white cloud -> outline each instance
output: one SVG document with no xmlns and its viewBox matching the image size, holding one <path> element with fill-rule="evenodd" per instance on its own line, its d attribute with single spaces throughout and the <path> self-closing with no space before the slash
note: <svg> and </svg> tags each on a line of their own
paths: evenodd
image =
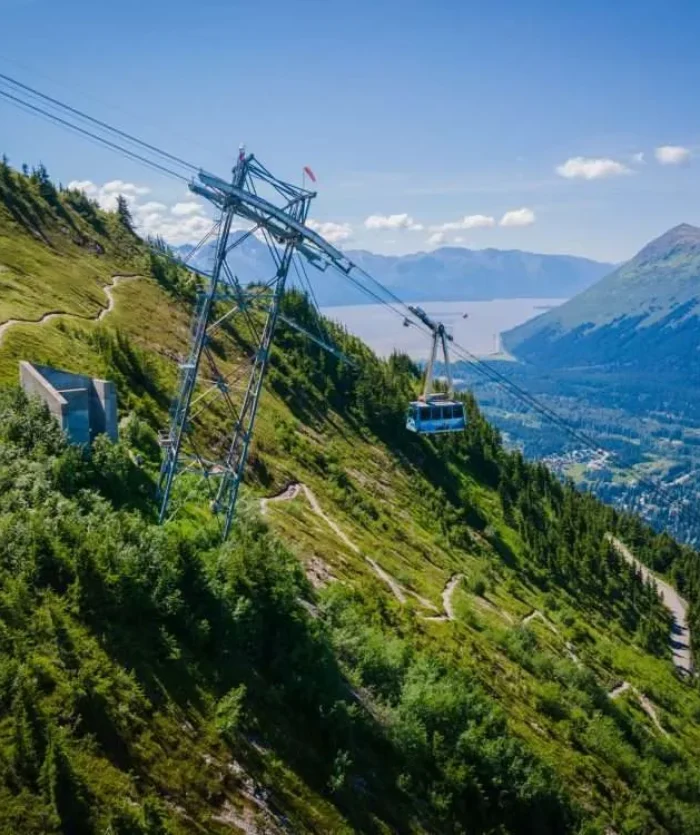
<svg viewBox="0 0 700 835">
<path fill-rule="evenodd" d="M 346 223 L 337 223 L 329 221 L 324 222 L 312 220 L 307 220 L 306 225 L 310 228 L 315 231 L 331 243 L 338 243 L 352 238 L 352 227 Z"/>
<path fill-rule="evenodd" d="M 423 225 L 415 222 L 413 218 L 405 212 L 400 214 L 384 215 L 371 215 L 366 218 L 363 225 L 368 229 L 373 230 L 397 230 L 404 229 L 412 231 L 422 231 Z"/>
<path fill-rule="evenodd" d="M 428 244 L 434 246 L 439 246 L 445 242 L 445 236 L 444 232 L 434 232 L 428 239 Z"/>
<path fill-rule="evenodd" d="M 114 180 L 106 183 L 101 187 L 103 192 L 107 194 L 118 194 L 138 196 L 142 196 L 150 193 L 150 188 L 119 180 Z"/>
<path fill-rule="evenodd" d="M 532 224 L 536 221 L 535 213 L 529 208 L 524 207 L 519 209 L 507 211 L 502 217 L 500 221 L 500 226 L 505 227 L 527 226 Z"/>
<path fill-rule="evenodd" d="M 171 214 L 178 216 L 184 216 L 203 213 L 204 209 L 201 203 L 192 201 L 176 203 L 171 209 Z"/>
<path fill-rule="evenodd" d="M 645 156 L 644 152 L 638 152 L 632 155 L 632 161 L 638 164 L 643 164 L 645 161 Z"/>
<path fill-rule="evenodd" d="M 102 208 L 108 211 L 112 211 L 116 208 L 118 195 L 122 195 L 130 205 L 134 206 L 138 198 L 150 193 L 150 188 L 119 180 L 110 181 L 100 186 L 88 180 L 73 181 L 68 184 L 68 188 L 82 191 L 89 197 L 97 201 Z"/>
<path fill-rule="evenodd" d="M 80 191 L 84 193 L 89 197 L 96 196 L 99 190 L 97 186 L 90 180 L 75 180 L 68 183 L 67 188 L 71 190 Z"/>
<path fill-rule="evenodd" d="M 193 243 L 200 240 L 212 228 L 212 219 L 204 216 L 196 215 L 175 219 L 161 213 L 142 214 L 138 211 L 133 211 L 134 221 L 138 232 L 143 236 L 161 237 L 167 242 L 173 244 Z"/>
<path fill-rule="evenodd" d="M 434 231 L 439 232 L 461 230 L 466 230 L 478 228 L 484 228 L 493 227 L 496 222 L 494 217 L 481 214 L 465 216 L 456 222 L 447 222 L 430 228 Z"/>
<path fill-rule="evenodd" d="M 675 165 L 689 163 L 691 156 L 691 152 L 687 147 L 667 145 L 655 148 L 655 157 L 658 162 L 663 165 Z"/>
<path fill-rule="evenodd" d="M 156 213 L 165 211 L 168 207 L 164 204 L 156 201 L 152 201 L 147 203 L 139 205 L 139 210 L 143 213 Z"/>
<path fill-rule="evenodd" d="M 173 244 L 193 243 L 199 240 L 211 229 L 212 219 L 202 215 L 192 215 L 181 217 L 173 217 L 165 206 L 161 209 L 155 208 L 150 204 L 141 205 L 137 203 L 130 206 L 136 229 L 144 237 L 150 236 L 163 238 L 167 242 Z"/>
<path fill-rule="evenodd" d="M 177 203 L 171 208 L 162 202 L 150 201 L 143 203 L 139 202 L 140 198 L 150 193 L 150 188 L 143 186 L 118 180 L 113 180 L 100 186 L 88 180 L 70 182 L 67 188 L 81 190 L 90 198 L 96 200 L 103 209 L 113 211 L 116 207 L 118 194 L 122 194 L 128 202 L 136 230 L 144 237 L 157 236 L 174 245 L 199 241 L 212 227 L 212 220 L 203 213 L 203 207 L 198 203 Z M 197 211 L 187 207 L 183 212 L 182 207 L 197 206 Z"/>
<path fill-rule="evenodd" d="M 568 179 L 583 179 L 588 180 L 601 179 L 630 173 L 630 169 L 620 162 L 607 158 L 595 158 L 573 157 L 557 167 L 556 172 L 561 176 Z"/>
</svg>

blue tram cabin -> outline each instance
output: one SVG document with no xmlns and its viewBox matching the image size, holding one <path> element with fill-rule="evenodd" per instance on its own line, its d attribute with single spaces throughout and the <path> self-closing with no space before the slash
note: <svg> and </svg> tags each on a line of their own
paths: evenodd
<svg viewBox="0 0 700 835">
<path fill-rule="evenodd" d="M 406 428 L 410 431 L 420 434 L 434 434 L 464 431 L 466 424 L 466 417 L 463 403 L 450 400 L 433 400 L 428 402 L 416 401 L 410 403 L 407 411 Z"/>
</svg>

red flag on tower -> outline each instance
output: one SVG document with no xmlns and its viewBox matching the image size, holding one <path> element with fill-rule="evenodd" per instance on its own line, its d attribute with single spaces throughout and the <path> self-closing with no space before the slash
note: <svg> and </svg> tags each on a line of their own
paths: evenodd
<svg viewBox="0 0 700 835">
<path fill-rule="evenodd" d="M 316 181 L 316 177 L 314 173 L 311 169 L 310 167 L 306 166 L 303 168 L 303 172 L 309 177 L 311 181 L 315 183 Z"/>
</svg>

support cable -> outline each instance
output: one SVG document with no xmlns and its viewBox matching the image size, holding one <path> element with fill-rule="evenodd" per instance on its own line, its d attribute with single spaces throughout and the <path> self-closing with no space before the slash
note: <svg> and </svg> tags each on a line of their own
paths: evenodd
<svg viewBox="0 0 700 835">
<path fill-rule="evenodd" d="M 111 125 L 44 93 L 12 77 L 0 72 L 0 79 L 58 108 L 122 138 L 145 149 L 149 150 L 170 161 L 176 163 L 193 172 L 198 170 L 197 166 L 181 158 L 161 149 Z"/>
<path fill-rule="evenodd" d="M 453 352 L 472 367 L 480 374 L 498 386 L 512 397 L 516 398 L 571 437 L 585 448 L 602 455 L 613 461 L 619 468 L 627 472 L 666 508 L 669 513 L 683 513 L 700 525 L 700 515 L 688 505 L 679 506 L 679 500 L 669 496 L 665 488 L 641 476 L 633 470 L 632 466 L 619 459 L 618 453 L 607 450 L 587 433 L 570 425 L 568 421 L 508 377 L 458 343 L 453 343 Z M 353 265 L 355 270 L 359 272 L 396 304 L 389 303 L 376 292 L 367 287 L 350 274 L 339 271 L 343 277 L 352 283 L 366 295 L 391 310 L 405 321 L 409 321 L 428 335 L 433 336 L 415 320 L 415 316 L 408 305 L 363 268 Z M 405 315 L 397 309 L 397 305 L 405 309 Z"/>
<path fill-rule="evenodd" d="M 191 172 L 198 170 L 197 166 L 152 144 L 138 138 L 15 79 L 0 72 L 0 79 L 11 86 L 11 91 L 0 89 L 0 97 L 14 106 L 45 118 L 57 125 L 73 131 L 105 147 L 174 179 L 187 182 L 188 178 L 164 164 L 113 141 L 40 106 L 36 99 L 99 128 L 138 147 Z M 638 483 L 645 487 L 654 495 L 670 502 L 663 487 L 636 475 L 630 466 L 620 461 L 618 454 L 607 450 L 588 434 L 573 427 L 563 418 L 513 381 L 460 345 L 453 343 L 455 353 L 484 376 L 550 421 L 586 448 L 604 454 L 617 461 L 622 468 L 631 472 Z M 372 299 L 390 309 L 403 320 L 423 330 L 410 309 L 399 296 L 376 279 L 365 269 L 351 262 L 349 270 L 343 269 L 334 259 L 330 263 L 347 280 Z M 255 160 L 256 173 L 272 185 L 282 195 L 289 195 L 291 187 L 274 179 L 268 170 Z M 217 223 L 184 261 L 177 259 L 178 263 L 185 264 L 191 259 L 218 226 Z M 350 273 L 354 271 L 359 273 L 379 291 L 372 290 Z M 255 226 L 235 242 L 236 247 L 255 231 Z M 36 100 L 32 103 L 12 93 L 28 94 Z M 274 258 L 276 247 L 268 242 Z"/>
<path fill-rule="evenodd" d="M 81 134 L 120 154 L 128 157 L 179 181 L 188 182 L 188 178 L 157 162 L 141 155 L 84 128 L 70 122 L 36 105 L 23 100 L 4 90 L 0 90 L 0 96 L 15 105 L 43 116 L 55 123 Z"/>
</svg>

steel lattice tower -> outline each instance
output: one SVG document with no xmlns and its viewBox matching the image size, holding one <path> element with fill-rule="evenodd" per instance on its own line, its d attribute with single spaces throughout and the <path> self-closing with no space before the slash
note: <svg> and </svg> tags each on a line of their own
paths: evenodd
<svg viewBox="0 0 700 835">
<path fill-rule="evenodd" d="M 310 204 L 316 193 L 276 178 L 252 156 L 241 148 L 230 183 L 201 171 L 188 188 L 212 203 L 220 212 L 214 262 L 205 292 L 201 294 L 195 316 L 189 353 L 180 367 L 179 390 L 172 409 L 169 432 L 162 442 L 164 453 L 159 482 L 160 518 L 162 522 L 178 509 L 173 507 L 173 487 L 182 473 L 200 474 L 207 488 L 211 508 L 220 520 L 223 538 L 230 532 L 240 485 L 244 475 L 255 419 L 289 270 L 293 257 L 300 255 L 321 270 L 332 264 L 347 274 L 353 266 L 344 255 L 306 225 Z M 226 258 L 253 233 L 268 242 L 273 276 L 251 286 L 232 273 Z M 226 335 L 226 325 L 237 314 L 245 318 L 255 346 L 234 373 L 222 367 L 221 353 L 213 343 Z M 225 417 L 217 442 L 203 437 L 203 418 L 215 402 L 222 404 Z M 248 227 L 244 232 L 234 226 L 237 217 Z"/>
</svg>

